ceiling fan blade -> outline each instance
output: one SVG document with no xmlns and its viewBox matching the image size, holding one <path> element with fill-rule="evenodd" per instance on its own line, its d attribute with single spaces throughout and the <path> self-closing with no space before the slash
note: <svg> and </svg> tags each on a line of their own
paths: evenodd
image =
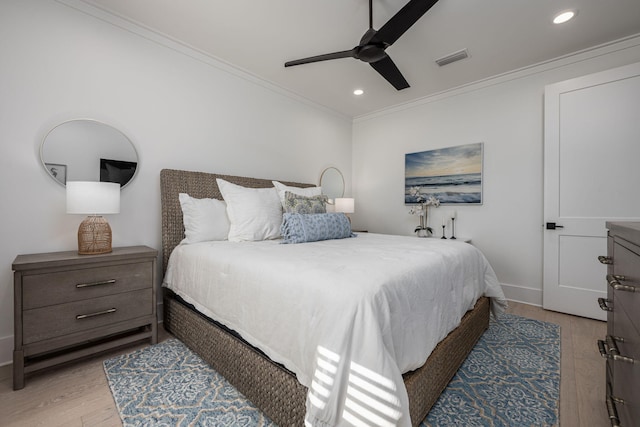
<svg viewBox="0 0 640 427">
<path fill-rule="evenodd" d="M 410 87 L 410 86 L 399 70 L 395 64 L 387 54 L 384 58 L 376 62 L 370 64 L 373 68 L 398 90 L 401 90 Z"/>
<path fill-rule="evenodd" d="M 310 63 L 322 61 L 329 60 L 344 58 L 350 58 L 355 57 L 357 51 L 355 47 L 354 49 L 326 54 L 306 58 L 285 62 L 285 67 L 300 65 Z"/>
<path fill-rule="evenodd" d="M 373 38 L 371 42 L 383 43 L 387 46 L 391 45 L 396 41 L 432 7 L 439 1 L 437 0 L 410 0 L 407 4 L 379 29 Z"/>
</svg>

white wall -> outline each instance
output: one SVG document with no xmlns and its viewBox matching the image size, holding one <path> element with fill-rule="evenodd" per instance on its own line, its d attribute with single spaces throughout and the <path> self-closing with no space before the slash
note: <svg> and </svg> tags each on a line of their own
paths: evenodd
<svg viewBox="0 0 640 427">
<path fill-rule="evenodd" d="M 354 227 L 383 233 L 411 234 L 417 219 L 407 214 L 403 201 L 404 153 L 484 141 L 484 205 L 458 207 L 457 234 L 468 236 L 486 253 L 511 299 L 541 302 L 542 246 L 543 89 L 546 84 L 640 61 L 640 40 L 631 40 L 469 86 L 394 109 L 359 118 L 353 123 L 345 118 L 309 104 L 240 73 L 229 72 L 229 67 L 183 48 L 167 48 L 154 37 L 141 37 L 124 24 L 123 29 L 52 0 L 1 0 L 0 13 L 0 193 L 2 197 L 0 231 L 0 365 L 10 361 L 13 347 L 13 281 L 11 263 L 17 254 L 75 249 L 79 216 L 65 214 L 64 189 L 52 180 L 40 165 L 38 151 L 42 138 L 52 127 L 68 119 L 83 117 L 104 121 L 123 131 L 134 143 L 141 159 L 138 176 L 122 193 L 121 214 L 110 216 L 115 245 L 143 244 L 160 248 L 159 170 L 163 168 L 179 168 L 269 178 L 316 182 L 323 167 L 337 166 L 347 178 L 347 193 L 356 196 Z M 439 225 L 444 207 L 433 211 L 431 225 Z"/>
<path fill-rule="evenodd" d="M 244 75 L 224 71 L 229 68 L 184 49 L 172 49 L 52 0 L 2 0 L 0 7 L 0 186 L 2 197 L 0 231 L 0 365 L 11 361 L 13 346 L 13 279 L 11 264 L 17 254 L 77 249 L 76 234 L 81 216 L 65 214 L 65 191 L 42 168 L 39 157 L 39 146 L 44 135 L 54 126 L 65 120 L 82 117 L 104 121 L 119 129 L 132 140 L 140 156 L 140 169 L 134 181 L 122 191 L 121 214 L 107 217 L 113 230 L 113 243 L 118 246 L 143 244 L 160 249 L 160 216 L 159 173 L 162 168 L 176 168 L 316 183 L 323 168 L 333 165 L 341 169 L 348 180 L 351 175 L 351 120 L 296 99 Z"/>
<path fill-rule="evenodd" d="M 404 154 L 414 152 L 484 141 L 483 206 L 457 206 L 456 234 L 471 237 L 474 244 L 483 251 L 494 268 L 508 298 L 536 304 L 542 303 L 543 175 L 543 103 L 544 85 L 640 61 L 640 37 L 639 37 L 498 77 L 403 106 L 358 118 L 354 122 L 353 149 L 353 177 L 356 208 L 354 227 L 376 232 L 410 235 L 417 224 L 417 218 L 408 214 L 404 201 Z M 441 214 L 454 208 L 448 206 L 432 209 L 430 224 L 440 233 Z M 467 66 L 464 61 L 449 66 Z"/>
</svg>

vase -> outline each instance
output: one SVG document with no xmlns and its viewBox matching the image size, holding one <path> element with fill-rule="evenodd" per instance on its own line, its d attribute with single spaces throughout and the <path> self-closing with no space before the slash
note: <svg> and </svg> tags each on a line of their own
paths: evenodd
<svg viewBox="0 0 640 427">
<path fill-rule="evenodd" d="M 421 213 L 419 217 L 420 219 L 420 224 L 416 231 L 418 237 L 429 237 L 430 234 L 427 225 L 426 227 L 427 219 L 427 207 L 425 206 L 424 205 Z"/>
</svg>

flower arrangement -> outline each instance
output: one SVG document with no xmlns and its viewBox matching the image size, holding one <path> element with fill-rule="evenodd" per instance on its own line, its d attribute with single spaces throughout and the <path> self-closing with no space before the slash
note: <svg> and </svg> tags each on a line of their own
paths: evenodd
<svg viewBox="0 0 640 427">
<path fill-rule="evenodd" d="M 433 196 L 425 197 L 420 191 L 420 187 L 415 187 L 409 188 L 409 195 L 415 199 L 421 205 L 410 207 L 409 213 L 413 215 L 416 214 L 420 215 L 420 224 L 416 227 L 415 232 L 419 237 L 427 237 L 433 233 L 432 228 L 427 226 L 428 210 L 430 205 L 431 206 L 439 207 L 440 201 Z"/>
</svg>

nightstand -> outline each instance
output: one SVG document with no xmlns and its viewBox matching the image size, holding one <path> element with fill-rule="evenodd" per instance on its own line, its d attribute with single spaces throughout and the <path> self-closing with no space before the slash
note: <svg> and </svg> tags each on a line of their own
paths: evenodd
<svg viewBox="0 0 640 427">
<path fill-rule="evenodd" d="M 454 242 L 457 241 L 467 243 L 471 243 L 471 239 L 472 240 L 470 237 L 466 237 L 462 236 L 463 237 L 457 236 L 456 235 L 456 239 L 451 240 L 448 236 L 447 240 L 454 241 Z M 442 240 L 444 240 L 443 238 Z"/>
<path fill-rule="evenodd" d="M 453 240 L 449 237 L 446 238 L 448 239 L 441 239 L 441 236 L 429 236 L 428 238 L 438 239 L 445 240 L 449 240 L 454 242 L 458 241 L 457 242 L 471 243 L 471 240 L 473 240 L 469 237 L 462 237 L 456 236 L 456 239 L 453 239 Z"/>
<path fill-rule="evenodd" d="M 156 296 L 155 283 L 157 250 L 144 246 L 114 248 L 111 253 L 96 255 L 80 255 L 75 251 L 22 255 L 17 256 L 12 266 L 14 273 L 14 334 L 15 342 L 13 359 L 14 391 L 24 387 L 24 374 L 42 369 L 119 346 L 147 339 L 154 345 L 157 341 Z"/>
</svg>

